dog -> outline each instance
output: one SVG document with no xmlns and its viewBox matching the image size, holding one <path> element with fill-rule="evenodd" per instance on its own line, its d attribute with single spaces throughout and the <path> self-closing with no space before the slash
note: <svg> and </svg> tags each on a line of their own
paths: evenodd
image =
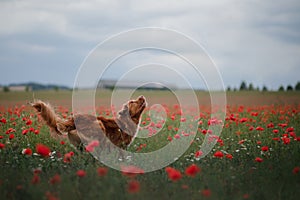
<svg viewBox="0 0 300 200">
<path fill-rule="evenodd" d="M 57 115 L 51 105 L 39 100 L 34 101 L 31 105 L 38 113 L 50 128 L 50 134 L 56 138 L 63 137 L 63 135 L 67 135 L 68 139 L 74 146 L 79 147 L 87 144 L 92 141 L 97 140 L 100 144 L 110 142 L 114 145 L 122 149 L 126 149 L 133 141 L 137 133 L 141 119 L 142 114 L 147 105 L 146 99 L 144 96 L 140 96 L 135 100 L 131 100 L 124 104 L 122 109 L 117 114 L 116 118 L 108 118 L 101 116 L 97 116 L 86 114 L 75 114 L 63 120 L 59 115 Z"/>
</svg>

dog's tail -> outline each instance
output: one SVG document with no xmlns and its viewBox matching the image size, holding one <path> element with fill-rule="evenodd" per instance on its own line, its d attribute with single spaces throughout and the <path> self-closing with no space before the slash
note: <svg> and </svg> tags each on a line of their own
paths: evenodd
<svg viewBox="0 0 300 200">
<path fill-rule="evenodd" d="M 37 100 L 33 102 L 35 103 L 31 103 L 31 106 L 36 109 L 36 111 L 40 114 L 43 119 L 51 129 L 57 133 L 58 135 L 62 135 L 61 131 L 58 128 L 57 124 L 63 122 L 63 120 L 56 114 L 54 110 L 51 106 L 52 105 L 42 102 L 44 101 Z"/>
</svg>

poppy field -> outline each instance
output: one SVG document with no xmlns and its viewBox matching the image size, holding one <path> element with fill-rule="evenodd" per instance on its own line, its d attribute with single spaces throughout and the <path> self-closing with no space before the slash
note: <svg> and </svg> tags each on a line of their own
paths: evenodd
<svg viewBox="0 0 300 200">
<path fill-rule="evenodd" d="M 57 140 L 49 136 L 49 129 L 41 119 L 27 103 L 33 101 L 33 94 L 22 92 L 0 93 L 0 199 L 45 199 L 49 200 L 64 199 L 236 199 L 298 199 L 300 195 L 300 94 L 296 92 L 233 92 L 227 93 L 226 117 L 223 122 L 210 118 L 211 112 L 208 93 L 198 92 L 200 115 L 196 116 L 192 108 L 189 112 L 189 120 L 181 117 L 181 108 L 175 99 L 163 91 L 138 91 L 147 98 L 149 104 L 160 102 L 167 112 L 167 120 L 152 122 L 146 109 L 141 121 L 141 129 L 146 129 L 151 134 L 156 136 L 149 139 L 137 138 L 127 151 L 139 153 L 151 152 L 160 148 L 175 140 L 180 140 L 186 136 L 191 134 L 195 136 L 188 149 L 184 154 L 171 164 L 159 170 L 147 173 L 142 169 L 135 166 L 123 166 L 122 171 L 109 168 L 94 158 L 87 149 L 77 149 L 68 142 L 67 138 Z M 51 103 L 63 119 L 72 113 L 72 92 L 64 91 L 57 92 L 37 92 L 34 97 Z M 109 94 L 102 94 L 97 97 L 96 114 L 110 116 Z M 206 134 L 217 142 L 211 152 L 202 158 L 201 145 Z M 178 132 L 178 123 L 188 124 L 190 119 L 198 122 L 197 132 Z M 216 136 L 208 127 L 214 123 L 223 123 L 223 129 L 220 136 Z"/>
</svg>

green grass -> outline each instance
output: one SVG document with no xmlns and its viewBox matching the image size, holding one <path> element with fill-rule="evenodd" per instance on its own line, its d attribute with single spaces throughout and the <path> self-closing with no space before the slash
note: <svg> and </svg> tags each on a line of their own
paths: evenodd
<svg viewBox="0 0 300 200">
<path fill-rule="evenodd" d="M 181 172 L 183 176 L 180 180 L 174 182 L 168 178 L 164 168 L 153 172 L 142 174 L 132 178 L 123 175 L 120 171 L 108 168 L 108 173 L 104 176 L 98 176 L 97 167 L 106 167 L 87 152 L 78 151 L 66 141 L 64 145 L 49 136 L 49 129 L 38 121 L 36 115 L 31 109 L 27 108 L 20 112 L 20 116 L 7 112 L 7 107 L 15 109 L 13 105 L 21 105 L 32 99 L 32 95 L 27 93 L 0 93 L 1 101 L 0 121 L 4 117 L 7 121 L 6 125 L 0 122 L 0 143 L 5 144 L 4 148 L 0 150 L 0 199 L 51 199 L 50 194 L 59 199 L 187 199 L 298 199 L 300 192 L 300 173 L 293 173 L 294 168 L 300 165 L 300 143 L 290 133 L 286 137 L 291 139 L 290 144 L 284 144 L 282 138 L 287 132 L 287 127 L 293 127 L 295 135 L 299 138 L 300 120 L 299 94 L 295 93 L 286 94 L 280 93 L 229 93 L 229 103 L 227 117 L 233 114 L 237 121 L 227 119 L 220 138 L 224 145 L 219 141 L 207 156 L 197 161 L 194 156 L 195 152 L 199 150 L 204 137 L 201 131 L 208 128 L 207 123 L 210 113 L 205 113 L 202 119 L 203 124 L 199 126 L 199 131 L 189 149 L 175 162 L 170 165 Z M 177 127 L 179 122 L 177 115 L 177 120 L 168 119 L 162 131 L 151 139 L 136 139 L 134 143 L 129 150 L 135 152 L 137 147 L 142 143 L 147 145 L 138 152 L 149 152 L 160 148 L 169 143 L 167 136 L 175 137 L 176 131 L 168 131 L 168 126 Z M 71 92 L 37 92 L 34 97 L 52 102 L 56 105 L 70 106 Z M 38 155 L 27 156 L 22 154 L 23 148 L 31 148 L 34 154 L 37 143 L 43 143 L 50 148 L 53 156 L 45 158 Z M 193 163 L 201 168 L 201 172 L 194 177 L 185 176 L 185 169 Z M 167 103 L 169 97 L 155 92 L 141 92 L 147 97 L 152 98 L 152 101 L 165 99 Z M 140 188 L 138 192 L 132 194 L 128 192 L 128 185 L 134 179 L 140 183 Z M 213 157 L 216 150 L 233 155 L 233 159 Z M 40 181 L 36 184 L 31 183 L 34 176 L 33 169 L 42 169 L 39 175 Z M 22 131 L 31 127 L 40 130 L 38 136 L 30 132 L 26 135 L 22 135 Z M 75 152 L 70 163 L 64 163 L 63 155 L 71 151 Z M 62 180 L 58 183 L 51 185 L 50 180 L 55 174 L 59 174 Z M 9 135 L 5 133 L 9 128 L 15 128 L 15 138 L 9 140 Z M 77 177 L 76 172 L 80 169 L 85 170 L 87 174 L 83 177 Z M 208 198 L 201 193 L 206 189 L 212 192 Z M 23 116 L 33 121 L 32 125 L 26 125 Z M 262 152 L 261 146 L 268 146 L 270 151 Z M 256 156 L 262 158 L 263 162 L 259 163 L 255 161 Z M 242 123 L 238 121 L 242 118 L 247 118 L 249 121 Z M 263 132 L 254 129 L 259 126 L 264 127 Z M 257 112 L 258 116 L 252 116 L 251 112 Z M 273 133 L 273 129 L 278 129 L 280 133 Z M 170 105 L 170 113 L 174 112 L 172 105 Z M 288 126 L 283 128 L 279 125 L 284 123 Z M 109 93 L 101 97 L 108 99 Z M 274 127 L 266 128 L 272 122 Z M 281 141 L 273 141 L 277 136 Z M 248 130 L 253 125 L 254 130 Z M 200 97 L 206 93 L 199 93 Z M 13 122 L 9 120 L 15 118 Z M 241 104 L 244 108 L 239 107 Z"/>
</svg>

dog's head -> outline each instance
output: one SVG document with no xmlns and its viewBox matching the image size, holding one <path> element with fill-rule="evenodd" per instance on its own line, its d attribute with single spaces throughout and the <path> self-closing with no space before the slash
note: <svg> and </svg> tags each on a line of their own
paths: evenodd
<svg viewBox="0 0 300 200">
<path fill-rule="evenodd" d="M 123 118 L 130 117 L 132 121 L 136 124 L 138 124 L 142 113 L 147 105 L 147 104 L 146 100 L 144 96 L 140 96 L 135 100 L 131 100 L 126 104 L 124 105 L 122 110 L 118 112 L 121 119 Z"/>
</svg>

